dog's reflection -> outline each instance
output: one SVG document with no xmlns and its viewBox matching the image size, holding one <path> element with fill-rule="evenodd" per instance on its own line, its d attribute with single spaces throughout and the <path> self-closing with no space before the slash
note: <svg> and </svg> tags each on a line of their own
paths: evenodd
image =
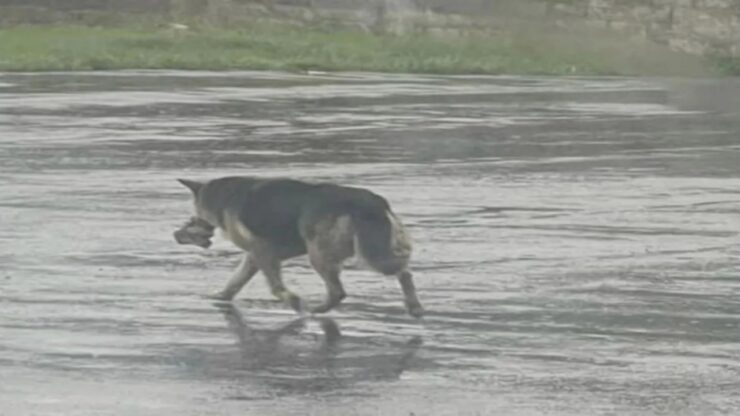
<svg viewBox="0 0 740 416">
<path fill-rule="evenodd" d="M 404 343 L 391 345 L 386 342 L 368 342 L 367 338 L 343 336 L 335 320 L 326 317 L 318 318 L 298 318 L 276 328 L 260 329 L 249 325 L 239 309 L 231 304 L 216 304 L 236 339 L 240 355 L 239 363 L 231 363 L 236 369 L 247 370 L 253 375 L 259 373 L 260 378 L 275 386 L 296 390 L 323 390 L 345 387 L 357 382 L 372 380 L 396 380 L 407 369 L 421 345 L 421 338 L 416 336 Z M 304 331 L 311 322 L 319 323 L 320 334 Z"/>
</svg>

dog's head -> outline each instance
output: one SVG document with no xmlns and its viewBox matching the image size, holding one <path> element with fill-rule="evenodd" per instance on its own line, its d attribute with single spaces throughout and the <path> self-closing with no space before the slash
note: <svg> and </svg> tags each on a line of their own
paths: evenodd
<svg viewBox="0 0 740 416">
<path fill-rule="evenodd" d="M 192 244 L 204 248 L 208 248 L 211 244 L 211 237 L 213 237 L 215 227 L 207 220 L 201 217 L 198 201 L 199 201 L 199 193 L 204 185 L 203 183 L 184 179 L 177 180 L 192 191 L 194 197 L 196 216 L 193 217 L 179 229 L 174 232 L 174 238 L 180 244 Z"/>
</svg>

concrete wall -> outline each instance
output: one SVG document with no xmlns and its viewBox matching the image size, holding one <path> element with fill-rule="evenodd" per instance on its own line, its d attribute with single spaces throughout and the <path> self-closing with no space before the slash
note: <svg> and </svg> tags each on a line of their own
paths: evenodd
<svg viewBox="0 0 740 416">
<path fill-rule="evenodd" d="M 165 11 L 169 6 L 170 0 L 62 0 L 0 0 L 0 7 L 24 7 L 55 10 L 60 11 L 80 11 L 89 10 L 140 13 L 152 12 L 159 13 Z"/>
<path fill-rule="evenodd" d="M 675 50 L 697 55 L 715 55 L 740 58 L 740 0 L 209 0 L 244 4 L 251 3 L 269 4 L 282 9 L 304 8 L 312 10 L 312 18 L 333 16 L 345 21 L 348 25 L 399 33 L 414 31 L 428 31 L 438 33 L 458 33 L 466 29 L 475 30 L 495 29 L 497 24 L 508 21 L 516 21 L 518 25 L 543 25 L 547 21 L 569 20 L 619 32 L 627 36 L 644 38 L 666 45 Z"/>
<path fill-rule="evenodd" d="M 628 35 L 643 37 L 669 45 L 672 49 L 699 55 L 718 55 L 740 57 L 740 0 L 569 0 L 561 1 L 555 0 L 550 2 L 549 13 L 554 16 L 571 16 L 585 19 L 589 24 L 619 31 Z"/>
<path fill-rule="evenodd" d="M 343 8 L 372 9 L 381 6 L 387 12 L 384 20 L 394 22 L 393 32 L 404 31 L 403 24 L 407 23 L 440 31 L 459 31 L 466 26 L 460 19 L 448 18 L 452 15 L 468 17 L 471 28 L 480 28 L 476 21 L 495 26 L 497 21 L 516 19 L 525 24 L 541 25 L 546 20 L 571 19 L 593 26 L 616 31 L 631 36 L 644 38 L 666 45 L 675 50 L 697 55 L 716 55 L 740 58 L 740 0 L 373 0 L 360 1 L 342 0 L 272 0 L 278 3 L 294 1 L 309 1 L 313 7 L 321 9 Z M 399 23 L 393 19 L 403 19 Z"/>
</svg>

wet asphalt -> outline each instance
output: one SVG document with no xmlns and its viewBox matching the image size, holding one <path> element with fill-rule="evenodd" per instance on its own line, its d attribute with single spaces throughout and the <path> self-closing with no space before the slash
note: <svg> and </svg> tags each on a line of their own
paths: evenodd
<svg viewBox="0 0 740 416">
<path fill-rule="evenodd" d="M 0 74 L 0 415 L 732 415 L 740 411 L 740 80 L 594 78 L 457 77 L 362 74 L 312 74 L 126 71 L 93 73 Z M 412 232 L 416 251 L 412 262 L 420 297 L 429 313 L 421 322 L 405 315 L 398 283 L 350 265 L 342 277 L 349 296 L 341 308 L 320 317 L 299 317 L 271 297 L 264 281 L 258 276 L 232 304 L 215 304 L 200 297 L 223 286 L 238 261 L 238 250 L 221 240 L 208 250 L 175 244 L 171 233 L 190 216 L 189 194 L 174 178 L 204 179 L 233 174 L 294 177 L 367 187 L 387 197 Z M 319 302 L 325 289 L 304 258 L 286 263 L 285 283 L 310 302 Z"/>
</svg>

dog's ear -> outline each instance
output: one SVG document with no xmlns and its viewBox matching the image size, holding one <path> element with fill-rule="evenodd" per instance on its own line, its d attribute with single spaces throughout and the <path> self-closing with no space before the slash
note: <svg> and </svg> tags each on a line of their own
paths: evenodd
<svg viewBox="0 0 740 416">
<path fill-rule="evenodd" d="M 179 182 L 191 190 L 194 195 L 197 195 L 199 191 L 202 187 L 203 183 L 186 179 L 177 179 Z"/>
</svg>

